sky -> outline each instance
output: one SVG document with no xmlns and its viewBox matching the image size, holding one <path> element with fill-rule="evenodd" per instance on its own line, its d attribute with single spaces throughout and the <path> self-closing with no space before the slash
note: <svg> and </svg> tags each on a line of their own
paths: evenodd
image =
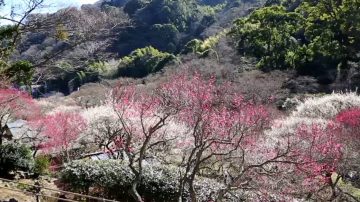
<svg viewBox="0 0 360 202">
<path fill-rule="evenodd" d="M 37 9 L 35 13 L 51 13 L 55 12 L 60 9 L 65 8 L 70 6 L 74 6 L 79 7 L 84 4 L 92 4 L 98 1 L 99 0 L 44 0 L 44 4 L 43 8 L 41 8 Z M 10 13 L 12 7 L 14 7 L 17 12 L 21 13 L 22 10 L 25 10 L 25 5 L 28 0 L 5 0 L 5 7 L 0 8 L 0 16 L 6 16 L 8 17 Z M 2 22 L 0 19 L 0 23 Z"/>
</svg>

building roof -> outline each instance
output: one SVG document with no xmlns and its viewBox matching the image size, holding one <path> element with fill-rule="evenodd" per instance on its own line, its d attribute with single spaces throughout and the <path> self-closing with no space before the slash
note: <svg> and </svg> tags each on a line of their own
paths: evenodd
<svg viewBox="0 0 360 202">
<path fill-rule="evenodd" d="M 7 135 L 11 137 L 9 138 L 16 141 L 26 139 L 35 137 L 36 133 L 35 131 L 31 130 L 26 121 L 24 120 L 17 120 L 13 122 L 7 124 L 7 128 L 10 133 L 10 134 Z"/>
</svg>

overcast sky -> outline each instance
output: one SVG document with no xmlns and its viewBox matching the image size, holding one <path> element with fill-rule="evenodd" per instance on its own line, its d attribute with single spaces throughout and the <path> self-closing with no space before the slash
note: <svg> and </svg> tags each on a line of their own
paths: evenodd
<svg viewBox="0 0 360 202">
<path fill-rule="evenodd" d="M 54 12 L 62 8 L 73 6 L 79 7 L 84 4 L 90 4 L 94 3 L 99 0 L 44 0 L 44 7 L 35 11 L 38 12 L 43 13 Z M 26 10 L 25 8 L 26 2 L 29 0 L 5 0 L 5 7 L 1 8 L 0 11 L 0 16 L 8 16 L 12 7 L 18 12 L 21 13 L 22 10 Z"/>
</svg>

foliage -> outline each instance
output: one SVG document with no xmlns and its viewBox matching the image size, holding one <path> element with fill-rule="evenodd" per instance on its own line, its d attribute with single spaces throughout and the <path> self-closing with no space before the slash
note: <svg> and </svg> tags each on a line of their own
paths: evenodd
<svg viewBox="0 0 360 202">
<path fill-rule="evenodd" d="M 171 53 L 173 53 L 177 51 L 177 47 L 179 43 L 179 36 L 180 34 L 177 28 L 172 24 L 156 24 L 152 26 L 151 26 L 148 35 L 149 33 L 150 41 L 149 41 L 152 46 L 156 47 L 156 49 L 162 50 Z"/>
<path fill-rule="evenodd" d="M 2 45 L 0 49 L 0 70 L 2 70 L 3 66 L 4 64 L 5 66 L 5 62 L 10 53 L 13 49 L 14 47 L 13 36 L 17 31 L 18 27 L 17 27 L 13 25 L 7 25 L 5 26 L 0 26 L 0 41 Z"/>
<path fill-rule="evenodd" d="M 214 36 L 212 36 L 204 40 L 194 39 L 190 41 L 186 44 L 182 53 L 186 54 L 190 52 L 197 54 L 200 57 L 206 57 L 211 53 L 213 52 L 217 57 L 218 61 L 219 60 L 217 52 L 215 50 L 216 45 L 218 44 L 221 37 L 223 37 L 226 32 L 226 30 Z"/>
<path fill-rule="evenodd" d="M 28 71 L 31 65 L 25 64 L 22 60 L 18 63 L 9 60 L 11 55 L 12 55 L 24 33 L 31 27 L 31 24 L 25 22 L 29 16 L 37 8 L 42 5 L 43 1 L 31 0 L 23 3 L 20 7 L 23 6 L 22 9 L 17 9 L 13 6 L 11 6 L 11 10 L 7 13 L 11 13 L 9 18 L 5 13 L 0 14 L 0 21 L 4 21 L 0 23 L 0 45 L 1 43 L 0 52 L 0 77 L 3 77 L 4 72 L 9 68 L 11 69 L 20 67 L 23 71 L 30 74 L 24 75 L 24 80 L 21 80 L 21 82 L 25 81 L 25 85 L 29 85 L 29 75 L 33 75 Z M 0 3 L 0 9 L 6 6 L 6 2 L 2 0 Z M 8 25 L 2 25 L 2 23 L 6 21 Z M 11 74 L 5 76 L 13 76 L 14 72 Z M 16 77 L 15 80 L 19 79 L 19 77 Z M 23 74 L 24 72 L 19 73 Z M 14 63 L 13 65 L 10 63 Z"/>
<path fill-rule="evenodd" d="M 151 1 L 141 0 L 130 0 L 124 7 L 125 12 L 132 16 L 139 25 L 146 26 L 151 26 L 157 24 L 169 24 L 173 25 L 181 32 L 188 33 L 195 30 L 193 28 L 197 23 L 201 23 L 205 27 L 214 22 L 215 11 L 212 7 L 199 5 L 199 3 L 193 0 L 155 0 Z M 204 21 L 211 21 L 207 22 Z"/>
<path fill-rule="evenodd" d="M 130 0 L 125 4 L 124 9 L 124 11 L 131 16 L 133 16 L 137 10 L 141 9 L 142 8 L 146 5 L 147 1 L 145 0 Z"/>
<path fill-rule="evenodd" d="M 126 76 L 138 78 L 144 77 L 149 74 L 154 73 L 161 70 L 166 64 L 174 60 L 175 56 L 171 54 L 158 51 L 158 50 L 150 46 L 151 47 L 147 47 L 133 51 L 130 55 L 125 57 L 121 59 L 119 67 L 119 76 Z"/>
<path fill-rule="evenodd" d="M 200 0 L 199 2 L 206 5 L 210 5 L 213 6 L 226 3 L 228 1 L 226 0 Z"/>
<path fill-rule="evenodd" d="M 127 166 L 126 162 L 124 162 L 113 160 L 107 160 L 105 161 L 75 161 L 71 164 L 67 164 L 62 172 L 62 181 L 71 184 L 71 187 L 80 190 L 86 191 L 85 190 L 93 186 L 105 189 L 105 193 L 107 192 L 108 197 L 120 199 L 125 199 L 120 197 L 132 197 L 128 195 L 128 190 L 130 189 L 132 182 L 135 176 L 132 174 L 131 169 Z M 162 201 L 173 199 L 176 192 L 176 172 L 175 168 L 172 172 L 168 169 L 162 171 L 161 167 L 147 166 L 144 171 L 143 180 L 138 190 L 143 190 L 143 197 L 156 198 Z"/>
<path fill-rule="evenodd" d="M 65 168 L 61 174 L 61 181 L 69 185 L 72 190 L 87 193 L 90 188 L 96 188 L 96 190 L 103 190 L 103 192 L 107 197 L 119 200 L 129 200 L 131 197 L 128 192 L 131 186 L 134 176 L 126 163 L 118 160 L 90 161 L 79 160 L 81 161 L 74 161 L 70 164 L 66 164 Z M 177 167 L 160 165 L 155 163 L 153 164 L 145 164 L 143 178 L 139 185 L 139 189 L 142 197 L 146 200 L 167 201 L 177 201 L 179 177 L 178 173 L 179 171 Z M 214 180 L 200 178 L 196 182 L 196 188 L 201 194 L 200 201 L 205 201 L 211 199 L 211 195 L 216 193 L 224 186 Z M 183 197 L 188 198 L 188 193 L 184 193 Z M 97 192 L 96 194 L 102 194 Z"/>
<path fill-rule="evenodd" d="M 258 67 L 287 68 L 289 64 L 287 63 L 288 59 L 287 53 L 297 49 L 298 43 L 294 36 L 300 31 L 302 16 L 296 13 L 291 13 L 287 12 L 286 8 L 282 6 L 273 6 L 271 7 L 265 7 L 255 11 L 248 17 L 239 19 L 234 22 L 234 26 L 230 33 L 237 41 L 237 46 L 240 52 L 255 56 L 262 59 L 258 62 Z"/>
<path fill-rule="evenodd" d="M 131 16 L 134 21 L 135 27 L 130 27 L 120 34 L 118 41 L 114 44 L 121 56 L 126 55 L 138 48 L 149 46 L 151 46 L 161 51 L 165 51 L 171 53 L 178 53 L 187 42 L 192 39 L 199 36 L 201 32 L 215 22 L 215 14 L 220 10 L 207 6 L 203 6 L 194 0 L 156 0 L 152 1 L 142 0 L 129 0 L 123 9 Z"/>
<path fill-rule="evenodd" d="M 175 1 L 173 0 L 153 0 L 144 5 L 144 7 L 140 9 L 136 12 L 134 17 L 138 23 L 147 25 L 162 24 L 173 24 L 179 31 L 183 32 L 187 30 L 196 11 L 196 4 L 182 0 Z"/>
<path fill-rule="evenodd" d="M 348 68 L 347 62 L 357 60 L 356 54 L 359 50 L 360 17 L 359 6 L 360 2 L 356 0 L 335 1 L 329 0 L 321 0 L 319 1 L 303 1 L 298 5 L 295 3 L 289 5 L 294 5 L 296 9 L 289 9 L 281 5 L 276 5 L 262 8 L 255 11 L 248 17 L 236 20 L 233 28 L 231 34 L 235 39 L 240 52 L 260 58 L 259 66 L 266 68 L 295 68 L 302 73 L 318 73 L 323 68 L 329 69 L 337 67 L 338 64 L 340 68 Z"/>
<path fill-rule="evenodd" d="M 45 155 L 38 155 L 40 156 L 36 156 L 35 159 L 33 171 L 35 174 L 44 175 L 49 173 L 50 161 L 50 157 Z"/>
<path fill-rule="evenodd" d="M 62 41 L 66 41 L 69 40 L 69 34 L 65 29 L 64 25 L 62 24 L 60 24 L 56 26 L 56 29 L 55 38 Z"/>
<path fill-rule="evenodd" d="M 11 171 L 16 171 L 20 170 L 26 172 L 31 171 L 32 168 L 34 163 L 32 157 L 30 149 L 23 145 L 16 144 L 12 144 L 8 144 L 0 145 L 0 175 L 2 176 L 6 176 Z"/>
<path fill-rule="evenodd" d="M 34 66 L 28 61 L 18 61 L 14 63 L 8 68 L 4 71 L 4 74 L 8 77 L 15 83 L 19 85 L 24 85 L 30 88 L 32 83 L 33 76 L 35 72 Z"/>
</svg>

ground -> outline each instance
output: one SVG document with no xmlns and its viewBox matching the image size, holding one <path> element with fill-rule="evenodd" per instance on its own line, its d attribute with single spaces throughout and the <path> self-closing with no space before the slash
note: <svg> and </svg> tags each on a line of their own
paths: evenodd
<svg viewBox="0 0 360 202">
<path fill-rule="evenodd" d="M 24 184 L 20 184 L 13 182 L 5 182 L 0 180 L 0 201 L 7 201 L 12 198 L 16 199 L 20 202 L 32 202 L 36 201 L 35 195 L 31 193 L 32 186 L 24 185 L 27 184 L 34 185 L 34 180 L 25 179 L 23 180 L 19 180 L 18 182 L 22 183 L 26 183 Z M 54 189 L 58 189 L 54 183 L 53 184 L 53 180 L 44 180 L 40 183 L 45 187 Z M 47 191 L 42 192 L 46 195 L 56 196 L 57 194 L 53 192 L 52 193 L 48 191 Z M 53 200 L 49 198 L 45 198 L 47 199 L 43 201 L 50 202 L 54 201 Z"/>
</svg>

